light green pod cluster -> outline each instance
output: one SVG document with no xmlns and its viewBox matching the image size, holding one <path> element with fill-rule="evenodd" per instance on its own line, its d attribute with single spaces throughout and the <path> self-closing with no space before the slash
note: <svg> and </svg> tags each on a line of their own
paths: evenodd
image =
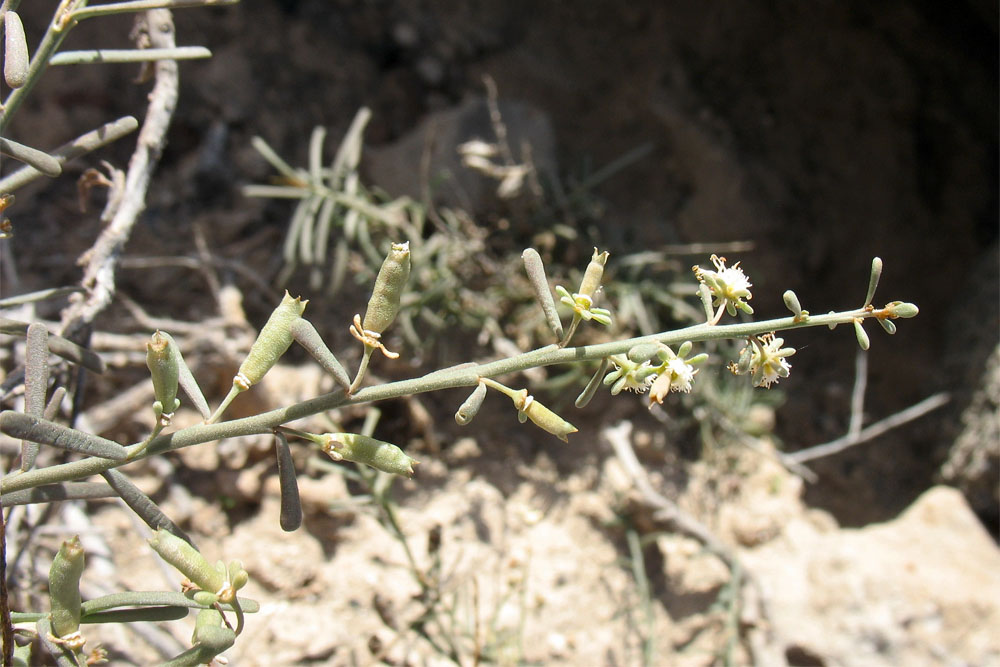
<svg viewBox="0 0 1000 667">
<path fill-rule="evenodd" d="M 400 309 L 400 299 L 410 274 L 410 257 L 409 242 L 391 244 L 391 248 L 378 273 L 372 295 L 369 300 L 363 322 L 363 329 L 368 332 L 381 333 L 393 323 Z"/>
<path fill-rule="evenodd" d="M 345 460 L 367 465 L 387 473 L 411 477 L 414 472 L 412 466 L 419 463 L 404 452 L 396 445 L 359 434 L 349 433 L 328 433 L 323 436 L 323 451 L 336 461 Z"/>
<path fill-rule="evenodd" d="M 82 648 L 84 641 L 79 632 L 81 612 L 81 597 L 79 585 L 85 563 L 84 551 L 78 535 L 62 543 L 49 570 L 49 593 L 51 608 L 50 616 L 53 634 L 62 639 L 71 648 Z"/>
<path fill-rule="evenodd" d="M 233 381 L 233 386 L 243 391 L 259 382 L 267 372 L 289 348 L 294 340 L 291 329 L 292 326 L 302 315 L 309 301 L 293 297 L 286 291 L 281 303 L 272 313 L 256 339 Z"/>
</svg>

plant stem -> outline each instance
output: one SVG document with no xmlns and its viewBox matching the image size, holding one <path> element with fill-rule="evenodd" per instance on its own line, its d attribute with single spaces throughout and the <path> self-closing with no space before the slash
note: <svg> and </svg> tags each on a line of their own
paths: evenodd
<svg viewBox="0 0 1000 667">
<path fill-rule="evenodd" d="M 700 324 L 672 331 L 595 345 L 561 348 L 554 344 L 508 358 L 481 364 L 464 364 L 432 372 L 421 377 L 366 387 L 349 396 L 341 389 L 298 403 L 253 416 L 216 424 L 200 424 L 154 438 L 143 455 L 132 460 L 220 439 L 267 433 L 282 424 L 347 405 L 362 404 L 446 389 L 477 385 L 481 378 L 499 377 L 537 367 L 602 359 L 613 354 L 624 354 L 637 345 L 658 342 L 667 345 L 678 345 L 684 341 L 699 342 L 724 339 L 741 339 L 772 332 L 851 323 L 857 318 L 886 317 L 885 309 L 859 309 L 813 316 L 798 322 L 792 317 L 729 325 Z M 42 485 L 82 479 L 125 464 L 112 460 L 93 457 L 86 459 L 21 473 L 12 473 L 2 478 L 4 492 L 11 492 Z"/>
</svg>

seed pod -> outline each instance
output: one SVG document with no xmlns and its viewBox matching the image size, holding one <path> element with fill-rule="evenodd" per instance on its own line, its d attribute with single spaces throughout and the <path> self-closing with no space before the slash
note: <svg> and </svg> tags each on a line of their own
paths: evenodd
<svg viewBox="0 0 1000 667">
<path fill-rule="evenodd" d="M 27 44 L 23 27 L 20 17 L 15 11 L 7 11 L 4 17 L 5 40 L 4 45 L 4 78 L 7 84 L 13 89 L 19 88 L 25 84 L 29 68 L 29 60 Z"/>
<path fill-rule="evenodd" d="M 326 441 L 322 449 L 335 461 L 346 460 L 370 466 L 384 472 L 409 477 L 413 475 L 413 465 L 419 463 L 407 455 L 396 445 L 359 434 L 349 433 L 330 433 L 325 435 Z"/>
<path fill-rule="evenodd" d="M 463 403 L 455 414 L 455 421 L 460 425 L 465 425 L 469 424 L 478 412 L 484 401 L 487 391 L 486 384 L 480 383 Z"/>
<path fill-rule="evenodd" d="M 541 258 L 538 252 L 532 248 L 523 250 L 522 257 L 532 290 L 545 316 L 548 325 L 558 339 L 562 338 L 564 333 L 561 321 L 559 317 Z"/>
<path fill-rule="evenodd" d="M 157 412 L 157 418 L 163 426 L 169 425 L 171 417 L 180 404 L 177 394 L 179 374 L 179 366 L 177 357 L 171 348 L 171 340 L 160 332 L 156 330 L 147 344 L 146 364 L 150 371 L 156 400 L 153 410 Z"/>
<path fill-rule="evenodd" d="M 81 599 L 79 584 L 85 564 L 84 550 L 77 535 L 62 544 L 54 559 L 49 571 L 49 594 L 51 606 L 51 621 L 53 634 L 60 638 L 68 637 L 79 631 L 81 611 Z"/>
<path fill-rule="evenodd" d="M 563 419 L 529 395 L 525 388 L 516 393 L 512 399 L 519 412 L 519 418 L 525 416 L 538 426 L 565 442 L 568 442 L 568 435 L 579 430 Z"/>
<path fill-rule="evenodd" d="M 221 591 L 227 582 L 223 573 L 205 559 L 203 555 L 187 542 L 163 529 L 158 529 L 149 541 L 152 548 L 164 559 L 204 591 L 214 593 Z"/>
<path fill-rule="evenodd" d="M 362 327 L 369 332 L 381 333 L 392 324 L 400 308 L 400 299 L 410 274 L 410 259 L 409 242 L 393 244 L 378 273 L 373 291 L 368 303 Z"/>
<path fill-rule="evenodd" d="M 588 265 L 578 291 L 578 293 L 592 298 L 600 285 L 603 275 L 604 267 L 609 256 L 607 251 L 600 253 L 595 246 L 592 259 Z"/>
<path fill-rule="evenodd" d="M 289 348 L 293 341 L 291 327 L 301 316 L 308 302 L 293 297 L 286 291 L 281 303 L 273 312 L 261 330 L 233 381 L 234 386 L 244 390 L 259 382 L 267 372 Z"/>
</svg>

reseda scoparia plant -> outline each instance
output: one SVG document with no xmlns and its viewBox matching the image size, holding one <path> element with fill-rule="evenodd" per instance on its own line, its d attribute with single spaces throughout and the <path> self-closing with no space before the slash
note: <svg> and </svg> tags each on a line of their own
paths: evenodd
<svg viewBox="0 0 1000 667">
<path fill-rule="evenodd" d="M 530 248 L 522 254 L 527 274 L 554 339 L 550 345 L 485 363 L 467 362 L 410 379 L 363 386 L 373 352 L 379 349 L 390 363 L 401 355 L 386 349 L 382 338 L 397 316 L 413 260 L 408 243 L 390 244 L 363 317 L 358 313 L 347 328 L 364 347 L 354 380 L 304 316 L 308 301 L 286 295 L 263 328 L 233 380 L 232 390 L 212 414 L 170 335 L 154 332 L 148 346 L 148 362 L 155 392 L 153 432 L 140 442 L 126 446 L 55 423 L 42 415 L 7 411 L 0 413 L 0 431 L 25 441 L 25 453 L 38 444 L 64 448 L 85 455 L 81 460 L 40 468 L 29 466 L 3 477 L 3 504 L 23 503 L 48 494 L 63 498 L 88 498 L 119 495 L 156 531 L 151 546 L 192 582 L 183 594 L 124 594 L 121 600 L 105 601 L 99 610 L 154 607 L 175 611 L 193 607 L 200 609 L 191 656 L 205 658 L 231 646 L 243 628 L 243 613 L 255 609 L 254 602 L 235 597 L 248 578 L 240 562 L 209 564 L 153 502 L 116 469 L 125 463 L 220 439 L 267 433 L 275 434 L 282 494 L 281 527 L 292 531 L 300 525 L 302 516 L 286 435 L 301 439 L 336 461 L 351 461 L 394 475 L 413 476 L 416 461 L 397 446 L 362 433 L 313 433 L 285 426 L 292 421 L 343 406 L 373 402 L 456 387 L 473 388 L 454 416 L 460 426 L 471 423 L 491 389 L 510 398 L 521 422 L 529 421 L 566 443 L 577 428 L 522 389 L 500 382 L 505 376 L 543 366 L 597 362 L 598 368 L 575 403 L 583 409 L 602 386 L 617 394 L 624 390 L 649 394 L 649 404 L 662 402 L 670 392 L 689 392 L 708 353 L 696 351 L 697 344 L 726 338 L 747 342 L 729 370 L 749 377 L 754 386 L 767 388 L 790 374 L 788 358 L 796 352 L 775 334 L 813 326 L 851 324 L 863 349 L 870 345 L 862 323 L 873 318 L 890 334 L 895 331 L 894 320 L 916 316 L 917 306 L 896 300 L 878 308 L 871 304 L 883 263 L 873 259 L 867 295 L 859 309 L 811 316 L 791 290 L 783 295 L 792 316 L 764 321 L 720 324 L 724 315 L 751 314 L 751 282 L 737 263 L 729 266 L 724 258 L 711 256 L 712 270 L 694 266 L 706 322 L 680 329 L 593 345 L 571 346 L 573 336 L 582 322 L 610 325 L 613 311 L 596 305 L 601 296 L 600 284 L 609 253 L 595 250 L 576 293 L 556 286 L 562 304 L 570 309 L 571 321 L 564 327 L 540 256 Z M 261 380 L 282 355 L 297 341 L 332 375 L 338 387 L 329 393 L 253 416 L 224 421 L 225 411 L 234 397 Z M 78 598 L 82 555 L 50 588 L 52 613 L 22 612 L 14 617 L 38 621 L 54 649 L 80 655 L 83 640 L 78 626 L 99 614 Z M 204 423 L 168 432 L 170 416 L 180 403 L 180 388 L 205 417 Z M 31 391 L 45 379 L 34 365 L 25 372 Z M 99 473 L 105 482 L 79 482 Z M 67 544 L 67 559 L 75 552 L 75 545 Z M 235 629 L 226 616 L 235 613 Z"/>
</svg>

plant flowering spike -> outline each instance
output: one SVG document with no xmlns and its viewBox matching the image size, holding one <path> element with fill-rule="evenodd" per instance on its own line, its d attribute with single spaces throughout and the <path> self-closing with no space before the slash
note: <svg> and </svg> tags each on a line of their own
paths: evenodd
<svg viewBox="0 0 1000 667">
<path fill-rule="evenodd" d="M 345 460 L 370 466 L 384 472 L 409 477 L 414 473 L 412 466 L 419 463 L 396 445 L 359 434 L 339 432 L 324 434 L 323 451 L 336 461 Z"/>
</svg>

